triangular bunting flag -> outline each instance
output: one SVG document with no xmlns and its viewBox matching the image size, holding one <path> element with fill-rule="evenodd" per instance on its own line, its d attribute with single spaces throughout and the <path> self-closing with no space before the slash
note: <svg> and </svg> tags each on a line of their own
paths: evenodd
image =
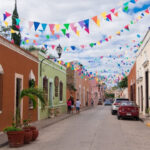
<svg viewBox="0 0 150 150">
<path fill-rule="evenodd" d="M 55 45 L 51 45 L 52 49 L 56 48 L 55 47 Z"/>
<path fill-rule="evenodd" d="M 12 33 L 16 33 L 15 30 L 11 29 L 10 33 L 11 32 Z"/>
<path fill-rule="evenodd" d="M 8 27 L 8 22 L 6 21 L 4 21 L 5 26 Z"/>
<path fill-rule="evenodd" d="M 114 14 L 117 18 L 118 16 L 118 12 L 115 12 Z"/>
<path fill-rule="evenodd" d="M 89 29 L 87 28 L 83 29 L 88 33 L 89 33 Z"/>
<path fill-rule="evenodd" d="M 106 12 L 102 12 L 104 13 L 101 13 L 101 15 L 105 20 L 106 18 L 107 13 Z"/>
<path fill-rule="evenodd" d="M 97 43 L 99 46 L 101 44 L 99 40 Z"/>
<path fill-rule="evenodd" d="M 19 25 L 15 25 L 17 29 L 20 29 L 20 26 Z"/>
<path fill-rule="evenodd" d="M 66 29 L 61 29 L 61 31 L 62 31 L 65 36 L 66 34 Z"/>
<path fill-rule="evenodd" d="M 89 44 L 91 48 L 92 47 L 94 46 L 94 43 L 91 43 Z"/>
<path fill-rule="evenodd" d="M 124 28 L 129 31 L 129 25 L 126 25 Z"/>
<path fill-rule="evenodd" d="M 60 35 L 56 35 L 57 39 L 60 39 Z"/>
<path fill-rule="evenodd" d="M 70 38 L 70 34 L 68 33 L 66 33 L 66 35 L 69 39 Z"/>
<path fill-rule="evenodd" d="M 98 18 L 99 17 L 95 16 L 91 19 L 97 24 L 97 20 Z"/>
<path fill-rule="evenodd" d="M 18 18 L 16 18 L 16 25 L 19 25 L 20 21 L 20 19 Z"/>
<path fill-rule="evenodd" d="M 76 36 L 80 36 L 80 31 L 77 30 L 76 34 L 78 35 Z"/>
<path fill-rule="evenodd" d="M 106 17 L 110 20 L 112 21 L 111 14 L 108 14 Z"/>
<path fill-rule="evenodd" d="M 47 49 L 48 45 L 44 44 L 45 49 Z"/>
<path fill-rule="evenodd" d="M 123 11 L 128 12 L 128 6 L 127 6 L 123 8 Z"/>
<path fill-rule="evenodd" d="M 59 32 L 60 28 L 60 24 L 55 24 L 56 31 Z"/>
<path fill-rule="evenodd" d="M 49 24 L 50 32 L 51 30 L 52 35 L 54 35 L 54 30 L 55 24 Z"/>
<path fill-rule="evenodd" d="M 137 2 L 134 0 L 130 0 L 130 2 L 135 4 Z"/>
<path fill-rule="evenodd" d="M 149 14 L 149 9 L 147 9 L 146 8 L 145 13 Z"/>
<path fill-rule="evenodd" d="M 82 29 L 85 25 L 84 21 L 80 21 L 78 22 Z"/>
<path fill-rule="evenodd" d="M 86 47 L 84 45 L 80 45 L 81 49 L 82 48 Z"/>
<path fill-rule="evenodd" d="M 14 40 L 12 38 L 11 43 L 14 44 Z"/>
<path fill-rule="evenodd" d="M 44 32 L 46 30 L 47 24 L 43 23 L 41 25 L 43 29 Z"/>
<path fill-rule="evenodd" d="M 12 16 L 11 15 L 11 14 L 7 12 L 5 12 L 6 17 Z"/>
<path fill-rule="evenodd" d="M 100 20 L 98 18 L 97 22 L 97 26 L 101 27 L 100 26 Z"/>
<path fill-rule="evenodd" d="M 115 12 L 115 8 L 114 8 L 110 10 L 113 14 Z"/>
<path fill-rule="evenodd" d="M 108 42 L 108 38 L 105 38 L 105 41 Z"/>
<path fill-rule="evenodd" d="M 6 14 L 3 14 L 3 20 L 5 21 L 7 17 Z"/>
<path fill-rule="evenodd" d="M 64 24 L 64 26 L 68 31 L 69 27 L 70 24 Z"/>
<path fill-rule="evenodd" d="M 71 46 L 71 49 L 74 50 L 77 48 L 75 46 Z"/>
<path fill-rule="evenodd" d="M 35 30 L 36 31 L 40 24 L 39 22 L 34 22 L 34 26 Z"/>
<path fill-rule="evenodd" d="M 120 31 L 119 31 L 115 33 L 118 35 L 120 35 Z"/>
</svg>

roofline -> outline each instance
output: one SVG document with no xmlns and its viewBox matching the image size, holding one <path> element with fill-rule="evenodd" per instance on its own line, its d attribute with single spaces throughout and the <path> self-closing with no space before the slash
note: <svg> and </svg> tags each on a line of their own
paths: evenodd
<svg viewBox="0 0 150 150">
<path fill-rule="evenodd" d="M 0 44 L 18 53 L 28 58 L 33 61 L 34 61 L 38 63 L 38 57 L 35 56 L 28 51 L 16 45 L 11 43 L 11 42 L 4 38 L 5 37 L 0 36 Z"/>
</svg>

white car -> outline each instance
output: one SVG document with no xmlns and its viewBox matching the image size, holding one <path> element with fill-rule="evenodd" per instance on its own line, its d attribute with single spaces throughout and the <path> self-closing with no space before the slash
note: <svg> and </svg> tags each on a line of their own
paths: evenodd
<svg viewBox="0 0 150 150">
<path fill-rule="evenodd" d="M 112 105 L 111 110 L 112 115 L 117 114 L 117 112 L 121 102 L 125 101 L 129 101 L 129 99 L 125 98 L 116 98 Z"/>
</svg>

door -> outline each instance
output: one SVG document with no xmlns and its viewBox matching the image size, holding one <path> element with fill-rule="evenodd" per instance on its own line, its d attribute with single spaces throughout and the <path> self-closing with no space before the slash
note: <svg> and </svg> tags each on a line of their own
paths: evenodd
<svg viewBox="0 0 150 150">
<path fill-rule="evenodd" d="M 51 81 L 49 84 L 49 100 L 50 106 L 53 106 L 53 85 Z"/>
<path fill-rule="evenodd" d="M 20 118 L 22 121 L 22 111 L 23 113 L 22 103 L 19 103 L 19 99 L 20 93 L 22 89 L 22 79 L 17 77 L 16 80 L 16 85 L 15 96 L 16 94 L 15 101 L 15 112 L 16 114 L 16 110 L 19 109 L 20 106 L 20 114 L 21 118 Z"/>
<path fill-rule="evenodd" d="M 148 85 L 149 82 L 148 75 L 149 77 L 148 72 L 149 71 L 146 71 L 145 76 L 145 83 L 146 89 L 145 87 L 146 91 L 146 105 L 145 108 L 147 113 L 147 109 L 149 108 L 149 91 L 148 93 L 149 89 L 149 83 Z"/>
<path fill-rule="evenodd" d="M 141 110 L 143 113 L 143 86 L 141 86 Z"/>
</svg>

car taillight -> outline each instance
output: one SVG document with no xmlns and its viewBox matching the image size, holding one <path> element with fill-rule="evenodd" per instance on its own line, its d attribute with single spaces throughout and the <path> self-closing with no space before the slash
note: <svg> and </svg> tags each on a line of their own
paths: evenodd
<svg viewBox="0 0 150 150">
<path fill-rule="evenodd" d="M 119 105 L 119 103 L 114 103 L 114 105 Z"/>
</svg>

